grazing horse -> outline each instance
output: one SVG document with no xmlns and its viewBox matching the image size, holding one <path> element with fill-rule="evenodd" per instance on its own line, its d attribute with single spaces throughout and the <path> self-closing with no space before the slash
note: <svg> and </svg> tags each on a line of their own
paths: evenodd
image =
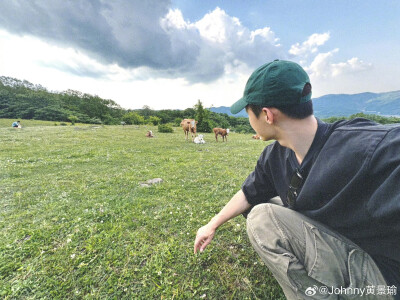
<svg viewBox="0 0 400 300">
<path fill-rule="evenodd" d="M 193 119 L 183 119 L 181 123 L 180 124 L 182 127 L 185 134 L 185 140 L 187 140 L 189 136 L 189 132 L 190 132 L 192 137 L 192 142 L 196 133 L 196 125 L 198 122 Z"/>
<path fill-rule="evenodd" d="M 215 134 L 216 141 L 218 142 L 218 135 L 221 135 L 223 139 L 223 142 L 225 138 L 227 142 L 227 135 L 229 134 L 229 130 L 231 129 L 227 128 L 229 129 L 217 128 L 213 128 L 213 130 Z"/>
</svg>

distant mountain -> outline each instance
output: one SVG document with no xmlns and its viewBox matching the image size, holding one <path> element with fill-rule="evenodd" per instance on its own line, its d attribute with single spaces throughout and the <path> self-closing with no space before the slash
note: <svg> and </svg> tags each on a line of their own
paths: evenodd
<svg viewBox="0 0 400 300">
<path fill-rule="evenodd" d="M 346 94 L 327 95 L 314 99 L 313 100 L 315 115 L 322 118 L 333 116 L 349 116 L 356 113 L 362 112 L 368 114 L 374 114 L 388 116 L 400 116 L 400 91 L 392 91 L 394 92 L 378 93 L 363 93 L 350 95 Z"/>
<path fill-rule="evenodd" d="M 243 110 L 239 113 L 234 115 L 230 112 L 230 107 L 222 106 L 218 107 L 212 107 L 208 109 L 211 111 L 217 113 L 222 113 L 230 115 L 228 116 L 243 117 L 248 117 L 248 115 L 245 110 Z"/>
<path fill-rule="evenodd" d="M 314 111 L 315 115 L 320 118 L 325 118 L 335 116 L 342 116 L 346 117 L 361 112 L 368 114 L 373 114 L 387 116 L 400 116 L 400 91 L 392 91 L 394 92 L 378 93 L 343 94 L 332 94 L 313 99 Z M 217 113 L 225 113 L 231 116 L 230 109 L 229 107 L 222 106 L 220 107 L 212 107 L 210 110 Z M 247 113 L 243 110 L 238 114 L 232 116 L 243 117 L 247 117 Z"/>
</svg>

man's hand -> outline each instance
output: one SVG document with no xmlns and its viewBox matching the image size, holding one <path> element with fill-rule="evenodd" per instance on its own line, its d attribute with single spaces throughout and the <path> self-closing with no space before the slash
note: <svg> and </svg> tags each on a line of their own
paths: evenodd
<svg viewBox="0 0 400 300">
<path fill-rule="evenodd" d="M 194 245 L 194 252 L 196 255 L 197 251 L 203 252 L 204 250 L 207 246 L 212 240 L 214 236 L 216 230 L 209 222 L 208 224 L 200 228 L 197 233 Z"/>
<path fill-rule="evenodd" d="M 227 221 L 248 210 L 251 206 L 248 202 L 242 190 L 239 190 L 225 206 L 216 216 L 212 218 L 210 222 L 206 225 L 200 228 L 197 233 L 194 245 L 194 251 L 195 255 L 198 251 L 202 252 L 212 240 L 214 236 L 216 229 Z"/>
</svg>

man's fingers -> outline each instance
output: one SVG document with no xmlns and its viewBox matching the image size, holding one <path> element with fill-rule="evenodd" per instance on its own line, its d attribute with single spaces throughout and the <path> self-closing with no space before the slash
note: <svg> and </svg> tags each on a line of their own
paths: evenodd
<svg viewBox="0 0 400 300">
<path fill-rule="evenodd" d="M 199 242 L 195 243 L 194 252 L 196 255 L 197 251 L 202 252 L 203 252 L 206 247 L 207 247 L 209 243 L 210 245 L 211 239 L 210 237 L 197 241 Z"/>
<path fill-rule="evenodd" d="M 200 250 L 200 252 L 203 252 L 204 250 L 208 245 L 211 241 L 210 237 L 209 239 L 208 237 L 202 244 Z"/>
<path fill-rule="evenodd" d="M 210 243 L 210 241 L 209 237 L 198 237 L 197 239 L 196 237 L 194 248 L 194 253 L 198 253 L 196 252 L 198 251 L 202 252 L 206 246 Z"/>
<path fill-rule="evenodd" d="M 203 252 L 204 250 L 211 241 L 212 240 L 214 235 L 214 231 L 209 229 L 207 226 L 204 226 L 198 230 L 195 241 L 194 246 L 194 252 L 196 255 L 197 251 Z"/>
<path fill-rule="evenodd" d="M 196 243 L 195 242 L 194 249 L 194 254 L 196 254 L 199 248 L 199 245 Z"/>
<path fill-rule="evenodd" d="M 196 238 L 194 246 L 194 253 L 196 254 L 199 249 L 200 251 L 200 248 L 203 242 L 202 243 L 202 239 L 198 238 Z"/>
</svg>

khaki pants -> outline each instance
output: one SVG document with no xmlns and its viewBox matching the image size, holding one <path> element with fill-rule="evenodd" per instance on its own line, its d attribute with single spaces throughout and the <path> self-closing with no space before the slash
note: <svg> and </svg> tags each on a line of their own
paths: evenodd
<svg viewBox="0 0 400 300">
<path fill-rule="evenodd" d="M 254 207 L 247 217 L 247 231 L 252 245 L 279 283 L 288 299 L 394 299 L 387 293 L 387 284 L 376 264 L 370 256 L 347 238 L 329 229 L 325 226 L 293 210 L 283 207 L 280 199 L 275 198 L 269 203 L 261 204 Z M 386 291 L 382 290 L 384 285 Z"/>
</svg>

